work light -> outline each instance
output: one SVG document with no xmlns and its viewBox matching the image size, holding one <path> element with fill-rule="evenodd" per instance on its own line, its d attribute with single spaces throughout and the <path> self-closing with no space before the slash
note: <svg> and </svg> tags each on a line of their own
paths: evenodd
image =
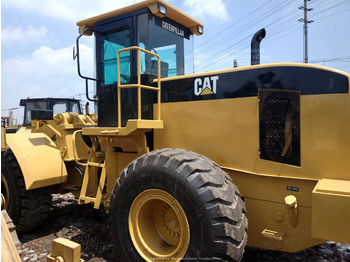
<svg viewBox="0 0 350 262">
<path fill-rule="evenodd" d="M 158 11 L 165 16 L 167 15 L 167 8 L 163 5 L 159 3 L 158 4 Z"/>
<path fill-rule="evenodd" d="M 203 34 L 203 27 L 199 25 L 197 25 L 197 31 L 199 34 Z"/>
</svg>

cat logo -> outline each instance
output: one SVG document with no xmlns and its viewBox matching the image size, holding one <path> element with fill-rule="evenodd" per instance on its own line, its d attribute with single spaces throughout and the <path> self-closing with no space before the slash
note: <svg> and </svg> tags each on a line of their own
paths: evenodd
<svg viewBox="0 0 350 262">
<path fill-rule="evenodd" d="M 164 21 L 162 21 L 162 27 L 167 30 L 176 34 L 182 37 L 184 37 L 184 31 L 173 25 Z"/>
<path fill-rule="evenodd" d="M 216 94 L 217 88 L 217 81 L 219 78 L 219 76 L 212 76 L 210 77 L 205 77 L 202 81 L 202 78 L 196 78 L 194 81 L 194 93 L 196 96 L 203 95 L 207 95 Z"/>
</svg>

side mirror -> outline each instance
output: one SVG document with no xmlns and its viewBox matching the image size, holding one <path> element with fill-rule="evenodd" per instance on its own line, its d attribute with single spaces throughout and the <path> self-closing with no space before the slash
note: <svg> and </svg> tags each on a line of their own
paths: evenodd
<svg viewBox="0 0 350 262">
<path fill-rule="evenodd" d="M 78 74 L 81 78 L 85 79 L 86 85 L 86 98 L 90 101 L 94 102 L 98 102 L 99 101 L 95 99 L 91 99 L 89 96 L 88 81 L 89 80 L 97 82 L 99 81 L 99 80 L 95 78 L 87 77 L 81 74 L 80 65 L 80 59 L 79 46 L 79 42 L 80 38 L 88 32 L 95 33 L 97 33 L 98 32 L 90 28 L 87 28 L 77 37 L 76 42 L 76 51 L 74 47 L 73 48 L 73 60 L 77 60 L 77 66 Z"/>
</svg>

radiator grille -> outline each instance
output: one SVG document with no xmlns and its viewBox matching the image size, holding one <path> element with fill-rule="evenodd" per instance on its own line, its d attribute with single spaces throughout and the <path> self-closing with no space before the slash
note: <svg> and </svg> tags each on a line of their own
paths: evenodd
<svg viewBox="0 0 350 262">
<path fill-rule="evenodd" d="M 299 92 L 297 91 L 264 90 L 259 91 L 260 103 L 260 157 L 264 159 L 289 164 L 296 165 L 300 165 L 300 113 Z"/>
</svg>

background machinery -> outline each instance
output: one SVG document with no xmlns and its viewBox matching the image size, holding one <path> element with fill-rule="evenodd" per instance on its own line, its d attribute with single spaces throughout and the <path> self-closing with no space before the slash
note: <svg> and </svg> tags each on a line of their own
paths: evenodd
<svg viewBox="0 0 350 262">
<path fill-rule="evenodd" d="M 64 112 L 75 112 L 78 114 L 82 114 L 82 108 L 81 110 L 80 100 L 65 98 L 29 98 L 25 99 L 20 99 L 20 106 L 24 106 L 24 115 L 23 126 L 31 126 L 31 115 L 33 110 L 51 110 L 54 115 Z"/>
<path fill-rule="evenodd" d="M 2 177 L 8 186 L 10 195 L 9 212 L 19 230 L 30 230 L 46 217 L 49 209 L 49 193 L 53 191 L 73 192 L 79 198 L 79 204 L 91 204 L 96 208 L 104 207 L 110 215 L 112 240 L 121 259 L 127 261 L 147 261 L 180 260 L 188 258 L 236 261 L 242 257 L 245 245 L 291 252 L 295 252 L 328 240 L 350 243 L 350 183 L 348 159 L 350 144 L 350 117 L 349 74 L 324 67 L 293 63 L 282 63 L 259 65 L 193 74 L 192 38 L 203 33 L 203 24 L 162 0 L 149 0 L 78 22 L 80 35 L 77 39 L 78 74 L 86 80 L 87 95 L 89 81 L 96 82 L 96 96 L 92 99 L 97 107 L 98 125 L 87 115 L 65 112 L 53 116 L 52 111 L 33 109 L 31 126 L 7 135 L 8 151 L 2 153 Z M 94 35 L 96 42 L 96 78 L 84 76 L 80 70 L 79 49 L 79 38 Z"/>
</svg>

